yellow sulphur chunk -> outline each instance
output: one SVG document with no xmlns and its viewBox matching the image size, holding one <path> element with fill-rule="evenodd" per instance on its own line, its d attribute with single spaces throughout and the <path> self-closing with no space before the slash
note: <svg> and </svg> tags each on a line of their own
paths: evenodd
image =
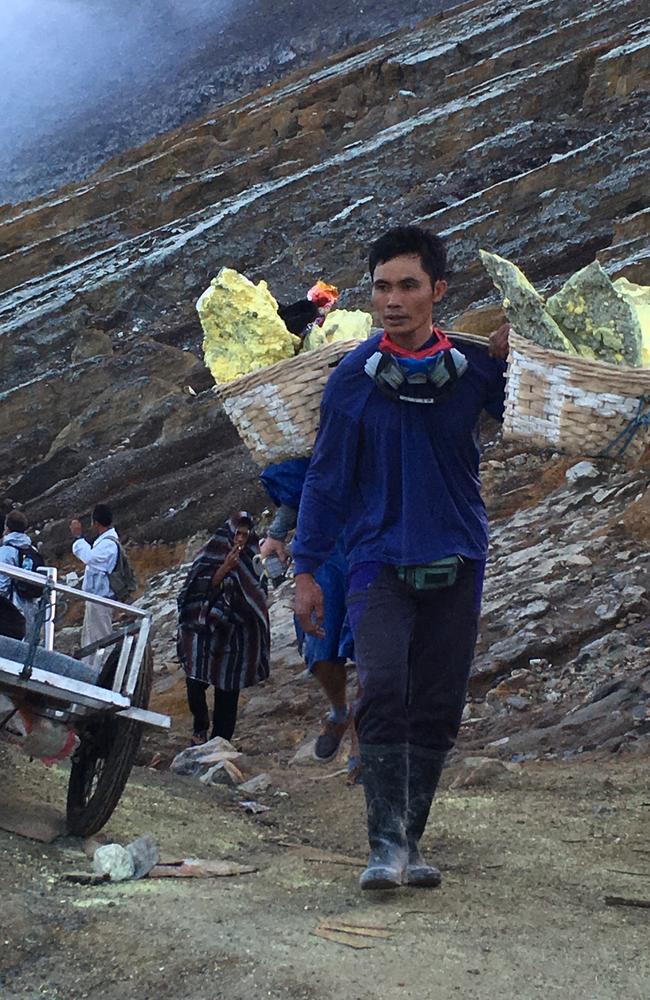
<svg viewBox="0 0 650 1000">
<path fill-rule="evenodd" d="M 313 325 L 305 337 L 303 341 L 302 351 L 308 351 L 313 350 L 326 344 L 326 340 L 323 328 L 317 325 Z"/>
<path fill-rule="evenodd" d="M 621 360 L 630 365 L 642 365 L 641 331 L 636 311 L 626 298 L 619 293 L 597 260 L 572 275 L 557 293 L 547 300 L 546 309 L 579 351 L 581 347 L 590 348 L 598 359 L 617 365 Z"/>
<path fill-rule="evenodd" d="M 325 338 L 328 343 L 353 339 L 366 340 L 370 334 L 372 327 L 372 315 L 362 310 L 353 310 L 337 309 L 328 314 L 322 328 Z"/>
<path fill-rule="evenodd" d="M 630 281 L 624 276 L 613 281 L 613 286 L 617 293 L 625 299 L 635 312 L 641 331 L 642 342 L 641 349 L 641 363 L 643 367 L 650 367 L 650 286 L 644 286 Z"/>
<path fill-rule="evenodd" d="M 480 259 L 502 296 L 504 309 L 509 320 L 521 335 L 541 346 L 574 354 L 574 347 L 555 321 L 547 312 L 544 305 L 544 300 L 524 274 L 515 264 L 495 254 L 480 250 Z"/>
<path fill-rule="evenodd" d="M 223 383 L 281 360 L 293 357 L 300 344 L 300 339 L 289 332 L 277 311 L 277 303 L 269 291 L 265 280 L 255 284 L 235 270 L 223 267 L 197 301 L 196 306 L 204 333 L 203 351 L 206 364 L 217 383 Z"/>
<path fill-rule="evenodd" d="M 369 337 L 372 327 L 372 318 L 371 314 L 358 310 L 335 309 L 327 315 L 322 327 L 314 326 L 305 338 L 303 350 L 311 350 L 324 344 L 355 339 L 364 340 Z"/>
</svg>

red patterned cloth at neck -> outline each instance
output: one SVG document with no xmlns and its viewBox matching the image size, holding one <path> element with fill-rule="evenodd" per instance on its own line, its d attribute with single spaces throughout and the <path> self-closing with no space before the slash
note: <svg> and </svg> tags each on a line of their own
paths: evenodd
<svg viewBox="0 0 650 1000">
<path fill-rule="evenodd" d="M 379 351 L 384 351 L 392 354 L 398 357 L 406 357 L 416 359 L 423 359 L 432 356 L 441 351 L 451 349 L 453 345 L 449 340 L 442 330 L 432 326 L 432 336 L 424 347 L 416 351 L 410 351 L 405 349 L 393 342 L 385 331 L 379 345 Z"/>
</svg>

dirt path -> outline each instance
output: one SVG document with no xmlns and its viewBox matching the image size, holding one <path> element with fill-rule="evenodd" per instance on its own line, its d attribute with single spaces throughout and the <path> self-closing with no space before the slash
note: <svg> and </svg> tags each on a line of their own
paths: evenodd
<svg viewBox="0 0 650 1000">
<path fill-rule="evenodd" d="M 606 894 L 650 898 L 650 850 L 647 839 L 649 800 L 643 763 L 630 760 L 621 762 L 539 763 L 527 765 L 513 787 L 443 791 L 425 841 L 445 872 L 444 888 L 363 898 L 357 889 L 355 867 L 307 859 L 314 848 L 363 857 L 362 791 L 345 787 L 342 777 L 314 780 L 330 772 L 310 767 L 272 767 L 274 785 L 264 797 L 272 810 L 260 817 L 245 816 L 228 791 L 201 786 L 192 780 L 138 768 L 105 834 L 123 843 L 144 832 L 153 833 L 166 856 L 198 856 L 253 862 L 259 872 L 231 879 L 147 881 L 85 888 L 60 881 L 62 872 L 89 867 L 79 841 L 59 840 L 49 847 L 0 833 L 0 876 L 3 888 L 0 982 L 3 996 L 25 1000 L 48 997 L 59 1000 L 173 998 L 246 1000 L 267 997 L 303 1000 L 391 998 L 533 998 L 559 995 L 594 1000 L 646 998 L 650 995 L 649 910 L 605 906 Z M 371 939 L 372 948 L 357 951 L 312 935 L 320 919 L 335 915 L 374 921 L 389 929 L 389 939 Z M 1 751 L 3 773 L 56 805 L 64 801 L 65 771 L 47 771 L 5 748 Z"/>
</svg>

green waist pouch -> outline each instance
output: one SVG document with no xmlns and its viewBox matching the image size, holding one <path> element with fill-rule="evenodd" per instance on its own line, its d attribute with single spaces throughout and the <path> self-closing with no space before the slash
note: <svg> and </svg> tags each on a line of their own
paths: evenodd
<svg viewBox="0 0 650 1000">
<path fill-rule="evenodd" d="M 460 556 L 450 556 L 425 565 L 397 567 L 397 575 L 400 580 L 416 590 L 432 590 L 446 588 L 452 586 L 456 581 L 461 560 Z"/>
</svg>

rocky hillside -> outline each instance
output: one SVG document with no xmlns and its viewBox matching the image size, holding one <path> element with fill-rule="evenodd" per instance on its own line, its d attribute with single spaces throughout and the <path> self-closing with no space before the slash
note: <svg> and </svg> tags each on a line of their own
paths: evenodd
<svg viewBox="0 0 650 1000">
<path fill-rule="evenodd" d="M 650 749 L 650 646 L 648 641 L 650 509 L 647 470 L 612 469 L 609 463 L 526 456 L 509 445 L 486 448 L 483 473 L 492 522 L 492 548 L 482 610 L 481 626 L 459 752 L 463 755 L 488 754 L 513 762 L 602 750 L 621 755 L 647 754 Z M 324 703 L 317 684 L 300 682 L 303 664 L 296 647 L 290 581 L 271 593 L 273 668 L 269 682 L 244 694 L 243 724 L 253 741 L 269 753 L 281 748 L 278 727 L 282 727 L 283 760 L 309 763 L 307 745 L 317 730 Z M 177 619 L 175 599 L 189 567 L 187 563 L 155 575 L 139 603 L 154 613 L 153 646 L 157 674 L 155 704 L 175 717 L 174 747 L 181 749 L 191 727 L 174 642 Z M 354 672 L 350 674 L 350 697 L 354 697 Z M 76 642 L 76 630 L 67 641 Z"/>
<path fill-rule="evenodd" d="M 394 36 L 361 46 L 224 107 L 207 117 L 115 158 L 85 182 L 3 211 L 0 217 L 0 297 L 2 400 L 0 476 L 5 502 L 22 502 L 52 549 L 61 550 L 68 514 L 86 512 L 97 498 L 113 500 L 124 532 L 135 540 L 178 539 L 211 525 L 236 502 L 262 506 L 253 466 L 209 390 L 210 379 L 202 364 L 194 302 L 220 264 L 229 264 L 255 278 L 265 277 L 279 299 L 295 298 L 321 274 L 345 289 L 345 304 L 365 304 L 364 245 L 385 226 L 402 220 L 426 224 L 449 238 L 454 275 L 443 318 L 447 321 L 494 298 L 476 257 L 481 245 L 515 259 L 539 285 L 550 284 L 597 256 L 610 273 L 650 283 L 647 236 L 647 54 L 650 36 L 641 0 L 603 0 L 587 7 L 572 0 L 494 3 L 473 2 Z"/>
<path fill-rule="evenodd" d="M 53 10 L 35 0 L 5 0 L 6 9 L 0 13 L 0 59 L 5 65 L 4 85 L 0 98 L 0 201 L 16 202 L 86 176 L 107 159 L 258 87 L 275 81 L 291 71 L 345 48 L 414 24 L 424 17 L 454 6 L 457 0 L 402 0 L 401 4 L 378 0 L 367 6 L 363 0 L 332 0 L 325 6 L 312 0 L 138 0 L 136 6 L 129 0 L 58 0 Z"/>
</svg>

